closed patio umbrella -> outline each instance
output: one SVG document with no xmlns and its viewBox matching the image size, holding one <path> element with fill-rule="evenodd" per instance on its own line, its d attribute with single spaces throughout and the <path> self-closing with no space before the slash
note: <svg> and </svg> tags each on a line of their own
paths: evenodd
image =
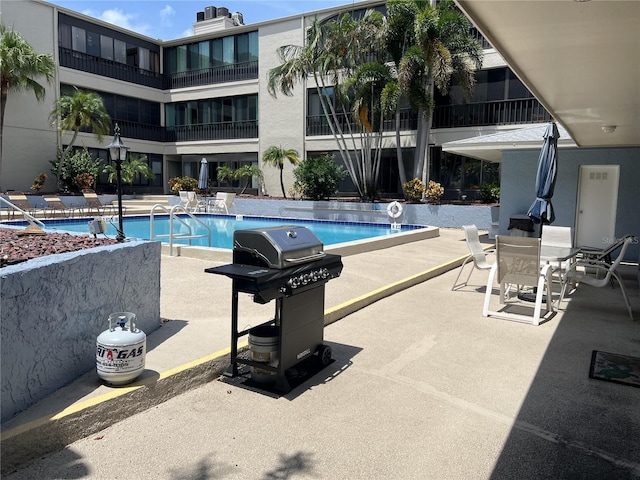
<svg viewBox="0 0 640 480">
<path fill-rule="evenodd" d="M 199 174 L 198 187 L 201 190 L 206 190 L 208 187 L 208 162 L 204 157 L 201 161 L 201 165 Z"/>
<path fill-rule="evenodd" d="M 544 140 L 542 148 L 539 155 L 535 189 L 536 189 L 536 198 L 527 213 L 534 223 L 539 224 L 551 224 L 555 219 L 554 209 L 551 200 L 554 192 L 557 170 L 557 142 L 559 137 L 559 133 L 555 122 L 551 122 L 547 127 L 543 136 Z"/>
</svg>

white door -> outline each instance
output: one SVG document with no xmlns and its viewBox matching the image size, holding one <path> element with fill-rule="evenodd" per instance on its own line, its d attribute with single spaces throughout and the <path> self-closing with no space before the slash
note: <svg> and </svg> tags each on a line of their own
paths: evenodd
<svg viewBox="0 0 640 480">
<path fill-rule="evenodd" d="M 618 195 L 619 171 L 619 165 L 585 165 L 580 167 L 577 208 L 576 227 L 576 246 L 589 246 L 599 248 L 605 248 L 615 241 L 615 229 Z"/>
</svg>

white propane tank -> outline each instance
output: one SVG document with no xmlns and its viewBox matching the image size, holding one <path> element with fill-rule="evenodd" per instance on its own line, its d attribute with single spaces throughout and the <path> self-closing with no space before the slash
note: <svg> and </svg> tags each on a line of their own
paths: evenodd
<svg viewBox="0 0 640 480">
<path fill-rule="evenodd" d="M 129 383 L 139 376 L 143 371 L 145 366 L 146 344 L 146 334 L 135 326 L 136 317 L 134 313 L 128 312 L 117 312 L 109 315 L 109 329 L 102 332 L 97 338 L 96 347 L 96 357 L 97 373 L 106 383 L 116 386 Z"/>
</svg>

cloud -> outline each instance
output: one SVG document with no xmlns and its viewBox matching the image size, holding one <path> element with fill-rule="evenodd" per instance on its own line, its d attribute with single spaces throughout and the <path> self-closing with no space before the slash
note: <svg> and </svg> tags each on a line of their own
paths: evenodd
<svg viewBox="0 0 640 480">
<path fill-rule="evenodd" d="M 160 11 L 159 16 L 160 16 L 162 25 L 167 26 L 172 26 L 172 18 L 175 17 L 176 13 L 175 9 L 169 5 L 167 5 Z"/>
<path fill-rule="evenodd" d="M 150 24 L 141 23 L 137 23 L 138 14 L 130 13 L 125 13 L 122 9 L 114 8 L 98 13 L 88 10 L 81 12 L 86 15 L 92 16 L 101 20 L 115 25 L 128 30 L 134 31 L 143 35 L 149 35 L 151 28 Z"/>
</svg>

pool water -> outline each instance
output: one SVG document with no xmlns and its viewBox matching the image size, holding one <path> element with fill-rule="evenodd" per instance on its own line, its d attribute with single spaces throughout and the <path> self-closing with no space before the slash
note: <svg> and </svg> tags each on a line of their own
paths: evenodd
<svg viewBox="0 0 640 480">
<path fill-rule="evenodd" d="M 249 229 L 283 225 L 297 225 L 309 228 L 325 246 L 391 235 L 425 227 L 414 225 L 402 225 L 397 229 L 387 225 L 370 223 L 342 222 L 280 218 L 222 215 L 198 215 L 198 219 L 208 225 L 211 230 L 211 245 L 206 238 L 191 239 L 191 245 L 229 249 L 233 249 L 233 234 L 235 230 Z M 124 233 L 127 238 L 150 239 L 150 216 L 137 216 L 123 218 Z M 48 228 L 66 232 L 89 233 L 88 222 L 90 218 L 70 219 L 47 220 L 43 222 Z M 169 234 L 169 216 L 154 216 L 154 235 Z M 117 233 L 117 221 L 105 218 L 107 225 L 106 236 L 115 237 Z M 206 230 L 187 216 L 180 216 L 181 220 L 191 224 L 193 233 L 206 233 Z M 180 234 L 188 231 L 182 223 L 174 220 L 174 233 Z M 189 244 L 189 239 L 174 240 L 174 244 Z M 168 243 L 168 238 L 161 241 Z"/>
</svg>

